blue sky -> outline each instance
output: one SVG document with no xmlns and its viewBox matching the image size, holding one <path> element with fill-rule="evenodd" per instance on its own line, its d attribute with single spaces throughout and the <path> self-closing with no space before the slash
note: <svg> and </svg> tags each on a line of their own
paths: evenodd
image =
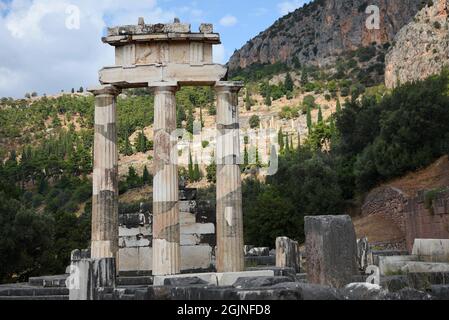
<svg viewBox="0 0 449 320">
<path fill-rule="evenodd" d="M 102 66 L 113 64 L 113 49 L 101 43 L 100 39 L 106 27 L 123 24 L 136 24 L 138 16 L 144 16 L 146 23 L 167 22 L 172 21 L 174 17 L 179 17 L 184 22 L 190 22 L 193 30 L 197 30 L 201 22 L 213 23 L 216 31 L 221 34 L 223 45 L 215 48 L 214 55 L 215 62 L 226 63 L 232 53 L 280 17 L 301 6 L 309 0 L 186 0 L 8 0 L 0 0 L 0 92 L 0 96 L 22 97 L 27 92 L 36 91 L 40 94 L 58 93 L 62 90 L 68 91 L 73 87 L 94 85 L 98 83 L 97 72 Z M 79 20 L 73 20 L 74 15 L 79 14 Z M 79 25 L 73 22 L 79 21 Z"/>
</svg>

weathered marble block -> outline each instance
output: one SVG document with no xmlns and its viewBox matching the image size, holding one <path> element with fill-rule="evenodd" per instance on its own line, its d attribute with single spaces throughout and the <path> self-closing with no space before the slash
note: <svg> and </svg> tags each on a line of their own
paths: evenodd
<svg viewBox="0 0 449 320">
<path fill-rule="evenodd" d="M 66 285 L 69 290 L 69 300 L 94 300 L 98 299 L 97 294 L 97 290 L 104 288 L 115 288 L 116 282 L 116 259 L 114 258 L 91 259 L 78 250 L 74 250 L 71 255 L 72 259 L 70 267 L 70 274 L 66 281 Z"/>
<path fill-rule="evenodd" d="M 276 267 L 284 268 L 289 267 L 294 268 L 298 273 L 300 270 L 299 266 L 300 262 L 299 246 L 298 242 L 292 240 L 286 237 L 278 237 L 276 240 Z"/>
<path fill-rule="evenodd" d="M 329 285 L 333 287 L 340 288 L 350 283 L 354 275 L 358 274 L 357 257 L 357 247 L 355 231 L 351 218 L 347 215 L 339 216 L 311 216 L 305 217 L 305 225 L 306 247 L 307 265 L 308 279 L 310 283 L 316 284 Z"/>
<path fill-rule="evenodd" d="M 440 262 L 449 263 L 449 239 L 415 239 L 413 249 L 413 255 L 418 256 L 418 260 L 426 262 Z"/>
</svg>

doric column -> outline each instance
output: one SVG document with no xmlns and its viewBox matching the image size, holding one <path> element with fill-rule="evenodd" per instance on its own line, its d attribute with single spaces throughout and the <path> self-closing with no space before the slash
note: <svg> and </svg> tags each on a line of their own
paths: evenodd
<svg viewBox="0 0 449 320">
<path fill-rule="evenodd" d="M 154 163 L 155 173 L 153 183 L 153 275 L 171 275 L 180 273 L 180 237 L 178 180 L 177 151 L 176 147 L 177 143 L 177 138 L 171 134 L 176 130 L 176 104 L 175 93 L 177 89 L 177 83 L 158 83 L 151 86 L 155 96 L 154 105 Z"/>
<path fill-rule="evenodd" d="M 242 199 L 240 164 L 239 114 L 238 103 L 238 93 L 243 85 L 239 82 L 219 82 L 216 84 L 217 102 L 217 144 L 216 148 L 217 174 L 217 242 L 216 267 L 218 272 L 238 272 L 244 270 Z"/>
<path fill-rule="evenodd" d="M 112 86 L 103 86 L 89 90 L 95 95 L 95 125 L 94 148 L 93 183 L 92 215 L 91 258 L 117 258 L 118 246 L 118 157 L 116 119 L 116 98 L 120 91 L 116 88 Z"/>
</svg>

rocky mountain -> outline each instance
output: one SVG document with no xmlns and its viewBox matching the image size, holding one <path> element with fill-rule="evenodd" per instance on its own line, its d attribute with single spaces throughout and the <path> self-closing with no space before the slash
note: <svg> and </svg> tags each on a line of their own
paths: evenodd
<svg viewBox="0 0 449 320">
<path fill-rule="evenodd" d="M 278 62 L 287 63 L 288 65 L 311 64 L 318 66 L 323 66 L 333 61 L 340 54 L 376 43 L 381 44 L 386 44 L 391 42 L 398 31 L 412 19 L 423 5 L 421 0 L 316 0 L 277 20 L 271 27 L 248 42 L 230 58 L 229 67 L 231 75 L 253 64 L 272 64 Z M 373 11 L 367 11 L 368 6 L 375 6 L 379 9 L 380 29 L 367 29 L 367 20 L 371 22 Z"/>
<path fill-rule="evenodd" d="M 416 16 L 413 21 L 400 30 L 395 39 L 395 44 L 391 49 L 386 56 L 386 69 L 385 78 L 386 86 L 390 88 L 395 86 L 399 83 L 404 83 L 408 81 L 423 79 L 433 74 L 439 73 L 444 66 L 449 66 L 449 0 L 434 0 L 432 4 L 422 9 Z"/>
</svg>

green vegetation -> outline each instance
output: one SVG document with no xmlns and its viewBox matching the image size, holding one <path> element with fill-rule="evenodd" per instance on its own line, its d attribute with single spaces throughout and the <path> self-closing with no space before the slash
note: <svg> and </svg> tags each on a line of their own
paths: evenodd
<svg viewBox="0 0 449 320">
<path fill-rule="evenodd" d="M 295 107 L 284 106 L 279 114 L 279 117 L 282 119 L 291 119 L 298 118 L 299 116 L 299 108 Z"/>
<path fill-rule="evenodd" d="M 433 208 L 434 202 L 437 198 L 439 196 L 444 193 L 448 191 L 448 188 L 446 187 L 444 188 L 438 188 L 426 191 L 424 195 L 424 205 L 427 210 L 433 215 L 434 213 L 434 206 Z"/>
<path fill-rule="evenodd" d="M 243 187 L 245 230 L 245 242 L 259 245 L 272 246 L 277 235 L 282 234 L 300 241 L 304 240 L 303 227 L 303 218 L 307 215 L 313 215 L 343 213 L 347 205 L 380 183 L 426 166 L 430 164 L 442 155 L 449 153 L 448 143 L 449 133 L 449 72 L 445 71 L 441 74 L 420 82 L 406 84 L 381 97 L 375 96 L 365 96 L 359 101 L 345 101 L 345 107 L 326 121 L 319 122 L 311 126 L 311 132 L 305 144 L 289 152 L 281 152 L 278 172 L 264 183 L 252 179 L 244 182 Z M 426 194 L 427 207 L 431 207 L 432 201 L 441 190 L 434 190 Z M 281 130 L 278 135 L 280 143 L 284 144 L 283 134 Z"/>
<path fill-rule="evenodd" d="M 426 80 L 403 85 L 388 93 L 383 86 L 372 86 L 365 90 L 348 78 L 340 79 L 314 68 L 301 66 L 301 80 L 313 83 L 314 90 L 328 91 L 330 95 L 343 88 L 353 95 L 344 102 L 344 109 L 338 101 L 337 112 L 327 120 L 321 115 L 316 123 L 312 122 L 311 112 L 320 108 L 312 94 L 306 96 L 301 106 L 306 114 L 310 135 L 301 146 L 294 149 L 292 139 L 280 130 L 278 136 L 281 148 L 278 172 L 263 183 L 255 179 L 246 180 L 242 185 L 246 244 L 273 246 L 275 236 L 280 234 L 303 241 L 303 220 L 305 215 L 344 213 L 346 206 L 380 183 L 426 166 L 449 151 L 449 72 L 445 71 Z M 47 98 L 24 100 L 1 99 L 0 120 L 0 155 L 3 159 L 0 163 L 0 281 L 23 281 L 29 276 L 64 272 L 71 250 L 88 246 L 90 236 L 92 159 L 94 99 L 89 96 L 64 95 L 58 98 Z M 153 120 L 153 97 L 144 90 L 134 90 L 117 100 L 119 150 L 126 155 L 151 150 L 151 143 L 143 133 Z M 211 115 L 214 110 L 213 91 L 206 88 L 195 89 L 187 87 L 177 92 L 178 124 L 192 130 L 194 121 L 202 121 L 202 108 L 206 108 Z M 131 166 L 128 173 L 119 184 L 119 192 L 152 184 L 152 177 L 145 166 L 141 175 Z M 286 78 L 286 83 L 276 86 L 269 85 L 265 80 L 255 86 L 267 100 L 289 93 L 290 85 Z M 370 49 L 353 55 L 355 60 L 341 66 L 340 71 L 346 75 L 363 60 L 375 60 Z M 188 172 L 182 172 L 192 181 L 200 181 L 202 173 L 196 160 L 190 153 Z M 215 182 L 217 166 L 213 163 L 206 168 L 207 181 Z M 247 166 L 250 151 L 254 151 L 258 162 L 258 146 L 249 146 L 246 138 L 244 157 Z M 297 116 L 299 109 L 283 108 L 282 117 L 287 119 Z M 259 127 L 258 119 L 253 118 L 252 127 Z M 427 197 L 428 206 L 434 196 L 431 192 Z M 128 141 L 137 132 L 136 141 Z"/>
<path fill-rule="evenodd" d="M 255 115 L 253 115 L 249 120 L 250 128 L 254 129 L 255 128 L 259 128 L 260 123 L 260 119 L 259 116 Z"/>
</svg>

